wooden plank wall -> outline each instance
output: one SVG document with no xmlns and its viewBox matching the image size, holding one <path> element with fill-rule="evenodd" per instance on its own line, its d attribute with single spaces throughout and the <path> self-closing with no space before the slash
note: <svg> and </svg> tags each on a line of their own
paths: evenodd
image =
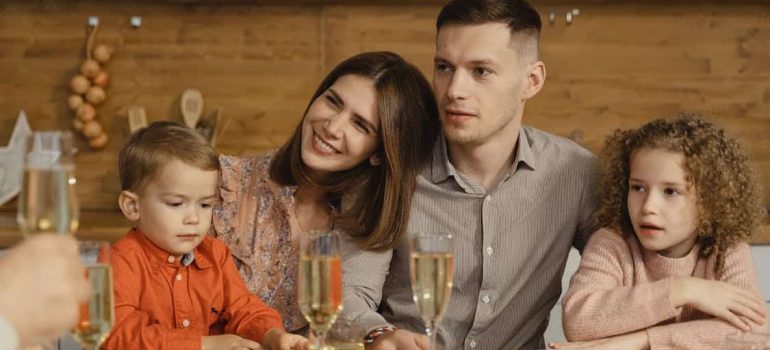
<svg viewBox="0 0 770 350">
<path fill-rule="evenodd" d="M 85 41 L 87 16 L 99 15 L 101 24 L 97 41 L 116 46 L 113 60 L 106 67 L 112 76 L 107 102 L 96 110 L 112 138 L 106 150 L 91 152 L 82 138 L 77 142 L 81 151 L 77 158 L 80 196 L 84 209 L 115 209 L 118 190 L 116 155 L 127 135 L 126 108 L 132 105 L 144 106 L 150 120 L 180 119 L 179 96 L 186 87 L 202 90 L 205 100 L 204 118 L 221 106 L 232 122 L 219 150 L 229 154 L 258 154 L 277 147 L 291 134 L 320 78 L 339 61 L 362 50 L 395 50 L 431 76 L 435 17 L 441 5 L 427 0 L 424 5 L 374 6 L 349 4 L 300 6 L 258 5 L 240 3 L 191 5 L 128 1 L 9 1 L 0 3 L 0 145 L 8 140 L 16 114 L 24 108 L 34 129 L 69 128 L 73 114 L 66 107 L 69 80 L 79 66 Z M 540 8 L 545 22 L 541 52 L 549 73 L 544 90 L 526 108 L 525 122 L 561 135 L 574 137 L 596 152 L 606 134 L 617 127 L 633 127 L 655 117 L 671 116 L 680 111 L 700 111 L 725 126 L 744 141 L 764 175 L 766 202 L 770 201 L 770 6 L 761 2 L 732 5 L 680 1 L 677 5 L 626 1 L 615 4 L 548 2 Z M 566 25 L 563 12 L 577 6 L 581 12 L 572 25 Z M 143 25 L 135 29 L 129 25 L 129 16 L 142 16 Z M 557 12 L 557 22 L 551 26 L 547 21 L 549 11 Z"/>
</svg>

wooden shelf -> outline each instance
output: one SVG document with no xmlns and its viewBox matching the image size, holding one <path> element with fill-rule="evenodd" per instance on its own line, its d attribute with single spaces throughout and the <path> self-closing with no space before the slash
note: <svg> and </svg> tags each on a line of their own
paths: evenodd
<svg viewBox="0 0 770 350">
<path fill-rule="evenodd" d="M 132 224 L 125 218 L 121 212 L 109 210 L 99 211 L 90 210 L 88 211 L 82 211 L 80 215 L 80 227 L 76 235 L 79 239 L 88 240 L 105 240 L 114 242 L 123 237 L 128 231 Z M 16 210 L 0 210 L 0 248 L 6 248 L 14 245 L 22 239 L 22 235 L 18 228 L 16 221 Z"/>
</svg>

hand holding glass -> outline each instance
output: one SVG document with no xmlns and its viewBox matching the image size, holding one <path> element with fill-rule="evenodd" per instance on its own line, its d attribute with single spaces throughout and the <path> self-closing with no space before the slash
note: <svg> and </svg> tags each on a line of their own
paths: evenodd
<svg viewBox="0 0 770 350">
<path fill-rule="evenodd" d="M 91 297 L 88 302 L 80 306 L 80 315 L 78 323 L 72 331 L 73 336 L 81 345 L 85 349 L 97 349 L 107 337 L 114 323 L 113 282 L 111 268 L 109 264 L 110 254 L 109 243 L 101 241 L 85 241 L 78 243 L 81 261 L 86 267 L 85 274 L 93 289 Z"/>
<path fill-rule="evenodd" d="M 443 315 L 450 298 L 453 282 L 453 256 L 451 246 L 452 236 L 444 234 L 419 234 L 410 241 L 410 274 L 414 300 L 421 315 L 426 324 L 426 333 L 430 340 L 430 349 L 437 349 L 436 336 L 436 325 Z"/>
</svg>

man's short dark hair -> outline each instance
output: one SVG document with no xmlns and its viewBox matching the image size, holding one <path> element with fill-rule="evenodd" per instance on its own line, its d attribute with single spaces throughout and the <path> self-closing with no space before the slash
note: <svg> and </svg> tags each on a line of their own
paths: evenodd
<svg viewBox="0 0 770 350">
<path fill-rule="evenodd" d="M 443 25 L 474 25 L 490 23 L 504 23 L 510 28 L 512 36 L 522 34 L 538 41 L 542 25 L 539 13 L 525 0 L 454 0 L 445 5 L 438 16 L 436 24 L 437 32 Z"/>
</svg>

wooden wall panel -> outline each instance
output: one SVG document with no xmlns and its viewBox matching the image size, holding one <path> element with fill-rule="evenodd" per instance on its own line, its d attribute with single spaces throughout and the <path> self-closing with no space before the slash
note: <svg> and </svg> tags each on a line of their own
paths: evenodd
<svg viewBox="0 0 770 350">
<path fill-rule="evenodd" d="M 435 19 L 440 9 L 439 7 L 370 6 L 366 7 L 336 6 L 323 9 L 324 36 L 325 42 L 324 68 L 328 71 L 337 63 L 357 53 L 364 51 L 379 51 L 384 50 L 397 52 L 410 62 L 420 68 L 429 79 L 433 68 L 433 57 L 435 33 Z"/>
<path fill-rule="evenodd" d="M 432 72 L 434 24 L 440 1 L 424 0 L 415 5 L 404 2 L 367 5 L 349 1 L 294 1 L 283 7 L 280 2 L 201 2 L 197 5 L 170 2 L 67 0 L 28 1 L 10 0 L 0 5 L 0 145 L 7 141 L 18 110 L 25 108 L 34 128 L 69 128 L 72 116 L 65 106 L 69 79 L 77 70 L 84 46 L 86 18 L 91 15 L 101 16 L 99 40 L 117 47 L 113 61 L 106 67 L 113 77 L 106 103 L 97 110 L 110 133 L 111 141 L 105 151 L 91 152 L 81 138 L 78 160 L 79 192 L 85 209 L 114 209 L 117 192 L 116 155 L 127 134 L 125 110 L 131 105 L 144 106 L 150 120 L 180 119 L 179 96 L 186 87 L 200 88 L 205 98 L 204 118 L 220 106 L 232 122 L 219 150 L 229 154 L 258 154 L 279 146 L 291 134 L 320 78 L 341 60 L 364 50 L 389 50 L 398 52 L 421 69 L 430 78 Z M 597 152 L 606 134 L 618 127 L 635 127 L 653 118 L 688 111 L 702 112 L 741 138 L 761 168 L 767 190 L 766 201 L 770 203 L 770 5 L 761 1 L 744 1 L 739 3 L 693 2 L 575 1 L 538 1 L 544 21 L 541 54 L 549 72 L 544 90 L 528 104 L 524 122 L 577 140 Z M 565 25 L 562 11 L 578 6 L 581 12 L 572 25 Z M 143 16 L 142 28 L 132 29 L 127 20 L 134 15 Z M 548 11 L 558 11 L 557 23 L 550 25 L 547 21 Z M 13 210 L 12 203 L 1 210 Z"/>
<path fill-rule="evenodd" d="M 766 6 L 622 6 L 585 6 L 571 27 L 561 23 L 544 26 L 542 56 L 548 68 L 548 76 L 544 90 L 528 106 L 526 120 L 532 124 L 562 135 L 582 137 L 582 142 L 595 151 L 599 150 L 606 134 L 618 127 L 635 127 L 652 118 L 672 116 L 681 111 L 699 112 L 725 127 L 741 140 L 756 160 L 764 176 L 766 202 L 770 204 L 770 108 L 768 96 L 770 72 L 770 7 Z"/>
<path fill-rule="evenodd" d="M 47 2 L 26 3 L 12 2 L 0 9 L 0 73 L 4 77 L 0 83 L 0 140 L 7 140 L 11 130 L 10 126 L 20 109 L 26 110 L 34 129 L 69 128 L 73 115 L 66 107 L 69 79 L 77 70 L 84 46 L 86 18 L 90 15 L 99 15 L 101 23 L 97 41 L 112 44 L 116 49 L 113 60 L 105 67 L 111 73 L 111 84 L 107 90 L 108 100 L 96 111 L 110 134 L 110 144 L 104 151 L 90 151 L 84 139 L 79 139 L 78 174 L 81 185 L 78 189 L 84 209 L 116 208 L 116 196 L 119 191 L 116 170 L 116 155 L 127 135 L 126 109 L 132 105 L 144 106 L 150 120 L 170 119 L 181 120 L 179 97 L 185 88 L 198 88 L 205 97 L 204 118 L 220 106 L 231 121 L 228 136 L 220 141 L 220 150 L 232 154 L 259 153 L 273 148 L 289 136 L 319 78 L 319 8 L 254 7 L 194 8 L 147 3 Z M 142 28 L 130 28 L 128 17 L 139 14 L 143 20 Z"/>
</svg>

